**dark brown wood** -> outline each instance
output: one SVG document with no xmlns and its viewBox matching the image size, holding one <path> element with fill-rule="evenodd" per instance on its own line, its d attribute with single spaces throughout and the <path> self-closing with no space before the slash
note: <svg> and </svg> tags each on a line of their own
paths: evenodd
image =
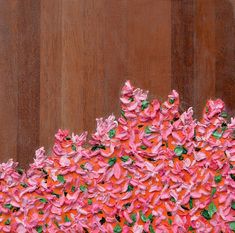
<svg viewBox="0 0 235 233">
<path fill-rule="evenodd" d="M 41 0 L 41 22 L 40 29 L 41 33 L 40 38 L 40 109 L 38 105 L 38 107 L 40 110 L 40 146 L 44 146 L 48 151 L 55 140 L 53 136 L 55 133 L 61 126 L 62 110 L 61 112 L 62 104 L 61 90 L 62 80 L 62 29 L 61 31 L 62 23 L 62 0 Z"/>
<path fill-rule="evenodd" d="M 215 95 L 223 100 L 231 117 L 235 115 L 235 1 L 223 0 L 216 0 L 215 4 L 216 16 L 215 23 L 216 29 L 215 33 L 216 47 L 216 73 L 215 71 L 216 78 Z"/>
<path fill-rule="evenodd" d="M 127 31 L 128 37 L 127 36 L 128 45 L 127 52 L 128 64 L 127 62 L 128 77 L 136 86 L 141 87 L 150 91 L 150 96 L 156 98 L 163 100 L 167 97 L 171 89 L 171 1 L 160 0 L 158 1 L 152 0 L 144 1 L 139 0 L 135 1 L 128 1 L 128 25 Z"/>
<path fill-rule="evenodd" d="M 16 30 L 15 34 L 16 56 L 15 66 L 17 71 L 15 74 L 18 80 L 18 117 L 17 148 L 17 159 L 20 164 L 27 164 L 32 161 L 32 157 L 39 144 L 39 116 L 40 96 L 40 10 L 40 1 L 36 0 L 26 0 L 22 1 L 16 1 L 16 6 L 17 8 L 15 18 L 15 24 Z"/>
<path fill-rule="evenodd" d="M 195 1 L 194 13 L 195 17 L 194 36 L 194 82 L 193 86 L 194 92 L 194 103 L 193 105 L 196 117 L 200 119 L 202 111 L 205 105 L 207 100 L 215 96 L 215 53 L 216 48 L 215 39 L 215 1 L 213 0 L 204 1 L 204 0 Z"/>
<path fill-rule="evenodd" d="M 202 110 L 208 98 L 222 98 L 225 102 L 231 115 L 235 114 L 235 28 L 234 20 L 235 4 L 234 0 L 109 0 L 0 0 L 0 123 L 0 161 L 6 161 L 9 157 L 19 161 L 22 166 L 26 166 L 33 159 L 34 149 L 44 145 L 49 153 L 54 140 L 53 136 L 58 128 L 66 128 L 77 133 L 87 130 L 93 133 L 96 123 L 94 119 L 114 113 L 117 117 L 120 111 L 119 100 L 120 91 L 125 80 L 129 79 L 134 85 L 150 91 L 150 98 L 159 98 L 163 101 L 171 89 L 176 89 L 180 94 L 182 111 L 190 106 L 194 107 L 195 117 L 200 118 Z"/>
<path fill-rule="evenodd" d="M 180 94 L 181 107 L 181 111 L 185 110 L 194 105 L 194 95 L 196 94 L 194 88 L 194 30 L 195 16 L 194 12 L 195 2 L 194 0 L 173 0 L 171 10 L 172 30 L 172 34 L 171 38 L 172 42 L 171 46 L 172 66 L 172 89 L 177 90 Z"/>
<path fill-rule="evenodd" d="M 2 1 L 0 9 L 0 123 L 0 158 L 1 162 L 6 162 L 10 158 L 17 159 L 17 150 L 18 144 L 17 140 L 18 130 L 18 86 L 17 71 L 15 66 L 16 54 L 16 45 L 15 47 L 16 40 L 15 36 L 16 26 L 15 15 L 17 10 L 15 6 L 16 5 L 9 1 Z"/>
</svg>

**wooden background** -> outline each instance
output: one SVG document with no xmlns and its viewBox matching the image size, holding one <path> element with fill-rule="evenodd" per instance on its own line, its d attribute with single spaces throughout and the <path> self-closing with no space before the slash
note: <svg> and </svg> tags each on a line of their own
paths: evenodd
<svg viewBox="0 0 235 233">
<path fill-rule="evenodd" d="M 79 133 L 85 130 L 93 131 L 95 126 L 95 118 L 108 115 L 112 113 L 119 114 L 119 96 L 120 90 L 125 80 L 130 79 L 135 86 L 150 90 L 150 96 L 165 99 L 170 90 L 174 88 L 180 93 L 182 102 L 182 110 L 194 105 L 195 117 L 199 118 L 206 99 L 213 97 L 219 97 L 224 100 L 231 115 L 235 114 L 235 0 L 40 0 L 0 0 L 0 135 L 0 161 L 4 162 L 9 158 L 19 161 L 21 166 L 26 166 L 33 160 L 34 150 L 43 145 L 48 149 L 52 146 L 54 133 L 61 127 Z"/>
</svg>

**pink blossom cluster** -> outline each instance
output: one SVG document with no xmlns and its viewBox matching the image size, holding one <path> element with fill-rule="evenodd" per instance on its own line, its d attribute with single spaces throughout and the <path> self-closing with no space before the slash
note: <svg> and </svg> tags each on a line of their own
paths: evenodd
<svg viewBox="0 0 235 233">
<path fill-rule="evenodd" d="M 39 233 L 44 232 L 55 233 L 53 232 L 126 233 L 130 232 L 139 233 L 167 233 L 171 232 L 178 233 L 190 232 L 205 233 L 213 232 L 218 233 L 235 232 L 235 118 L 229 119 L 224 104 L 220 99 L 208 101 L 203 112 L 202 120 L 194 120 L 192 107 L 183 113 L 179 113 L 179 94 L 173 90 L 166 101 L 162 103 L 156 99 L 148 101 L 148 92 L 134 87 L 127 81 L 121 91 L 121 115 L 117 120 L 113 114 L 106 119 L 97 119 L 97 129 L 87 142 L 87 132 L 77 135 L 61 129 L 56 133 L 52 154 L 48 157 L 43 147 L 36 151 L 34 161 L 26 171 L 19 168 L 17 163 L 10 160 L 6 163 L 0 164 L 0 232 Z"/>
</svg>

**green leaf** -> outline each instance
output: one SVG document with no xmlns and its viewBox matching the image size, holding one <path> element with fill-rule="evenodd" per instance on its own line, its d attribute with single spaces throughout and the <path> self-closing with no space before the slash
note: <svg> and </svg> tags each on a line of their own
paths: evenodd
<svg viewBox="0 0 235 233">
<path fill-rule="evenodd" d="M 232 209 L 235 210 L 235 201 L 232 201 L 231 206 Z"/>
<path fill-rule="evenodd" d="M 109 132 L 109 138 L 113 138 L 116 134 L 116 130 L 115 129 L 111 129 Z"/>
<path fill-rule="evenodd" d="M 125 113 L 122 109 L 121 112 L 121 116 L 125 119 L 127 119 L 125 115 Z"/>
<path fill-rule="evenodd" d="M 178 158 L 180 161 L 184 160 L 184 158 L 181 154 Z"/>
<path fill-rule="evenodd" d="M 230 222 L 230 224 L 229 225 L 231 230 L 235 231 L 235 220 L 234 222 Z"/>
<path fill-rule="evenodd" d="M 228 113 L 224 111 L 222 112 L 221 112 L 220 116 L 224 118 L 227 118 L 228 117 Z"/>
<path fill-rule="evenodd" d="M 150 126 L 146 126 L 145 131 L 146 134 L 151 134 L 152 132 L 149 127 Z"/>
<path fill-rule="evenodd" d="M 65 183 L 66 182 L 63 175 L 59 174 L 58 176 L 57 174 L 57 180 L 61 183 Z"/>
<path fill-rule="evenodd" d="M 220 139 L 222 137 L 222 133 L 219 133 L 216 129 L 214 132 L 213 130 L 212 137 L 213 135 L 216 139 Z"/>
<path fill-rule="evenodd" d="M 103 150 L 105 150 L 107 148 L 103 145 L 101 143 L 98 147 Z"/>
<path fill-rule="evenodd" d="M 86 170 L 85 165 L 86 164 L 81 164 L 80 167 L 84 170 Z"/>
<path fill-rule="evenodd" d="M 23 175 L 24 171 L 22 168 L 18 168 L 17 171 L 20 175 Z"/>
<path fill-rule="evenodd" d="M 72 221 L 68 218 L 67 214 L 64 219 L 65 222 L 70 222 Z"/>
<path fill-rule="evenodd" d="M 221 182 L 222 179 L 222 175 L 220 173 L 218 176 L 217 174 L 214 178 L 215 183 L 217 183 Z"/>
<path fill-rule="evenodd" d="M 181 156 L 183 154 L 184 150 L 185 149 L 181 146 L 176 146 L 174 150 L 174 151 L 176 155 L 177 156 Z"/>
<path fill-rule="evenodd" d="M 191 226 L 189 226 L 188 230 L 191 231 L 193 231 L 195 229 Z"/>
<path fill-rule="evenodd" d="M 211 202 L 208 207 L 208 212 L 211 219 L 213 216 L 217 211 L 217 209 L 214 203 L 212 202 Z"/>
<path fill-rule="evenodd" d="M 169 101 L 170 104 L 172 104 L 176 101 L 175 100 L 174 98 L 170 98 Z"/>
<path fill-rule="evenodd" d="M 48 172 L 43 168 L 42 167 L 42 172 L 46 175 L 48 175 Z"/>
<path fill-rule="evenodd" d="M 172 197 L 171 196 L 170 201 L 176 203 L 176 201 L 174 197 Z"/>
<path fill-rule="evenodd" d="M 43 203 L 47 203 L 47 200 L 44 198 L 40 198 L 39 201 Z"/>
<path fill-rule="evenodd" d="M 148 217 L 147 217 L 150 221 L 151 223 L 153 221 L 153 217 L 152 212 L 151 215 L 150 213 Z"/>
<path fill-rule="evenodd" d="M 127 190 L 127 192 L 129 192 L 133 190 L 134 188 L 134 186 L 130 184 L 129 183 Z"/>
<path fill-rule="evenodd" d="M 87 187 L 84 185 L 80 185 L 80 189 L 83 193 L 84 192 L 87 190 Z"/>
<path fill-rule="evenodd" d="M 60 229 L 60 226 L 58 222 L 56 221 L 54 221 L 55 225 Z"/>
<path fill-rule="evenodd" d="M 43 231 L 43 230 L 42 226 L 38 226 L 37 225 L 36 230 L 38 233 L 42 233 Z"/>
<path fill-rule="evenodd" d="M 45 213 L 41 210 L 40 209 L 38 213 L 41 215 L 43 215 Z"/>
<path fill-rule="evenodd" d="M 7 204 L 5 204 L 4 207 L 8 209 L 12 209 L 13 207 L 13 205 L 9 203 Z"/>
<path fill-rule="evenodd" d="M 122 231 L 122 229 L 120 225 L 118 224 L 117 224 L 114 229 L 114 233 L 121 233 Z"/>
<path fill-rule="evenodd" d="M 107 148 L 103 145 L 101 144 L 99 145 L 98 144 L 94 145 L 91 149 L 93 151 L 98 150 L 96 149 L 101 149 L 105 150 Z"/>
<path fill-rule="evenodd" d="M 140 212 L 139 211 L 141 219 L 143 222 L 147 222 L 148 220 L 148 219 L 143 213 L 141 209 Z"/>
<path fill-rule="evenodd" d="M 12 220 L 8 219 L 3 223 L 6 225 L 10 225 L 11 221 Z"/>
<path fill-rule="evenodd" d="M 88 205 L 92 205 L 92 199 L 88 199 Z"/>
<path fill-rule="evenodd" d="M 25 188 L 27 188 L 29 186 L 25 183 L 21 183 L 21 186 Z"/>
<path fill-rule="evenodd" d="M 152 225 L 150 223 L 149 228 L 149 232 L 151 233 L 155 233 L 155 232 Z"/>
<path fill-rule="evenodd" d="M 222 134 L 226 129 L 227 131 L 227 125 L 224 121 L 221 126 L 222 126 Z"/>
<path fill-rule="evenodd" d="M 183 148 L 183 154 L 187 154 L 188 152 L 188 151 L 184 146 Z"/>
<path fill-rule="evenodd" d="M 73 143 L 72 146 L 71 146 L 73 151 L 76 151 L 77 150 L 75 145 Z"/>
<path fill-rule="evenodd" d="M 213 187 L 211 193 L 211 197 L 213 197 L 217 190 L 215 187 Z"/>
<path fill-rule="evenodd" d="M 142 145 L 139 147 L 143 150 L 146 150 L 148 148 L 144 145 Z"/>
<path fill-rule="evenodd" d="M 135 100 L 133 99 L 135 98 L 131 97 L 129 98 L 130 102 L 133 102 Z"/>
<path fill-rule="evenodd" d="M 172 221 L 169 217 L 168 220 L 169 225 L 172 225 Z"/>
<path fill-rule="evenodd" d="M 141 109 L 143 110 L 147 108 L 149 104 L 149 101 L 145 100 L 143 101 L 142 102 Z"/>
<path fill-rule="evenodd" d="M 60 194 L 54 193 L 56 192 L 52 192 L 51 194 L 57 196 L 55 197 L 60 198 Z"/>
<path fill-rule="evenodd" d="M 193 207 L 193 199 L 194 198 L 190 197 L 189 204 L 190 209 L 194 208 Z"/>
<path fill-rule="evenodd" d="M 235 182 L 235 174 L 230 174 L 230 176 Z"/>
<path fill-rule="evenodd" d="M 123 209 L 126 209 L 131 206 L 131 203 L 129 202 L 124 204 L 123 205 Z"/>
<path fill-rule="evenodd" d="M 121 159 L 123 162 L 127 162 L 130 158 L 129 156 L 122 156 Z"/>
<path fill-rule="evenodd" d="M 71 188 L 71 192 L 75 192 L 75 186 L 72 186 Z"/>
<path fill-rule="evenodd" d="M 137 214 L 133 213 L 131 214 L 131 218 L 133 222 L 134 223 L 138 220 L 136 218 Z"/>
<path fill-rule="evenodd" d="M 204 209 L 201 213 L 201 214 L 205 219 L 210 220 L 211 218 L 209 213 L 208 210 Z"/>
<path fill-rule="evenodd" d="M 116 163 L 117 159 L 116 157 L 112 157 L 114 158 L 110 158 L 108 162 L 109 165 L 112 166 Z"/>
<path fill-rule="evenodd" d="M 116 213 L 115 218 L 118 222 L 121 222 L 121 219 L 119 215 L 117 214 Z"/>
<path fill-rule="evenodd" d="M 99 221 L 102 226 L 106 221 L 106 220 L 103 216 L 100 221 Z"/>
</svg>

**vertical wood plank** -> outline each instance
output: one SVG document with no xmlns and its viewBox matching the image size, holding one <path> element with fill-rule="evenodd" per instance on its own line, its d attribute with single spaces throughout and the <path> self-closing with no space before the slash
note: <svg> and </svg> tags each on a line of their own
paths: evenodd
<svg viewBox="0 0 235 233">
<path fill-rule="evenodd" d="M 16 48 L 15 44 L 16 22 L 15 16 L 16 12 L 16 6 L 15 2 L 11 1 L 2 1 L 0 9 L 0 110 L 0 120 L 1 124 L 0 129 L 0 162 L 6 162 L 10 158 L 17 159 L 17 139 L 18 117 L 18 80 L 16 76 L 17 71 L 15 63 L 16 59 Z"/>
<path fill-rule="evenodd" d="M 221 0 L 215 0 L 216 16 L 216 75 L 216 96 L 221 98 L 225 102 L 228 112 L 231 116 L 235 116 L 235 54 L 235 1 Z"/>
<path fill-rule="evenodd" d="M 62 0 L 41 0 L 41 18 L 40 55 L 40 123 L 40 145 L 45 146 L 46 149 L 50 149 L 54 141 L 54 137 L 53 136 L 61 126 L 61 115 L 62 99 L 61 94 L 62 72 Z"/>
<path fill-rule="evenodd" d="M 84 93 L 87 89 L 86 84 L 85 86 L 83 75 L 84 71 L 83 62 L 83 49 L 84 45 L 83 36 L 82 25 L 84 25 L 83 11 L 84 5 L 84 1 L 76 1 L 72 0 L 70 1 L 62 1 L 62 67 L 61 100 L 61 125 L 63 128 L 67 128 L 73 131 L 78 131 L 84 129 L 84 117 L 83 113 L 84 109 Z"/>
<path fill-rule="evenodd" d="M 106 1 L 104 13 L 104 33 L 103 37 L 104 43 L 104 74 L 105 82 L 104 86 L 105 104 L 105 115 L 108 115 L 112 113 L 117 117 L 120 115 L 120 107 L 119 98 L 121 89 L 124 84 L 124 82 L 128 79 L 127 75 L 128 59 L 127 55 L 128 49 L 128 41 L 127 28 L 128 0 L 122 0 L 120 1 Z M 129 79 L 133 80 L 133 77 Z"/>
<path fill-rule="evenodd" d="M 104 30 L 104 26 L 105 4 L 109 5 L 109 1 L 102 0 L 100 1 L 93 0 L 89 1 L 83 0 L 84 5 L 82 19 L 83 17 L 83 24 L 80 25 L 82 29 L 83 43 L 82 53 L 83 67 L 84 70 L 83 75 L 83 80 L 85 88 L 82 99 L 83 103 L 83 112 L 79 112 L 83 114 L 84 129 L 89 131 L 90 133 L 95 131 L 96 123 L 96 118 L 104 117 L 105 113 L 105 85 L 106 81 L 104 75 L 104 45 L 105 41 Z"/>
<path fill-rule="evenodd" d="M 103 63 L 103 56 L 102 52 L 103 48 L 103 17 L 104 1 L 98 1 L 92 0 L 88 1 L 84 0 L 76 1 L 63 1 L 63 28 L 62 41 L 63 51 L 62 74 L 62 126 L 68 128 L 73 131 L 94 130 L 95 122 L 95 118 L 103 116 L 104 110 L 104 86 Z"/>
<path fill-rule="evenodd" d="M 144 1 L 138 0 L 134 1 L 127 1 L 128 5 L 128 22 L 127 26 L 128 42 L 127 51 L 128 63 L 127 70 L 128 78 L 132 80 L 135 85 L 150 90 L 150 95 L 164 100 L 171 89 L 171 1 L 161 0 L 157 1 L 153 0 L 148 0 Z"/>
<path fill-rule="evenodd" d="M 39 123 L 40 89 L 40 16 L 40 0 L 25 0 L 23 1 L 17 1 L 16 24 L 16 36 L 15 40 L 16 46 L 16 59 L 15 64 L 17 72 L 15 74 L 18 80 L 18 133 L 17 138 L 18 142 L 17 149 L 17 159 L 19 163 L 25 166 L 33 160 L 35 148 L 37 149 L 39 142 Z"/>
<path fill-rule="evenodd" d="M 215 95 L 215 49 L 215 7 L 214 0 L 210 0 L 206 1 L 202 0 L 196 0 L 195 3 L 195 24 L 194 31 L 195 29 L 194 48 L 194 59 L 195 63 L 194 70 L 194 109 L 196 117 L 200 118 L 204 107 L 207 100 Z"/>
<path fill-rule="evenodd" d="M 171 49 L 172 69 L 172 89 L 176 89 L 180 95 L 181 111 L 185 110 L 194 105 L 194 75 L 194 16 L 194 0 L 172 0 L 171 14 L 172 32 L 172 45 Z"/>
</svg>

